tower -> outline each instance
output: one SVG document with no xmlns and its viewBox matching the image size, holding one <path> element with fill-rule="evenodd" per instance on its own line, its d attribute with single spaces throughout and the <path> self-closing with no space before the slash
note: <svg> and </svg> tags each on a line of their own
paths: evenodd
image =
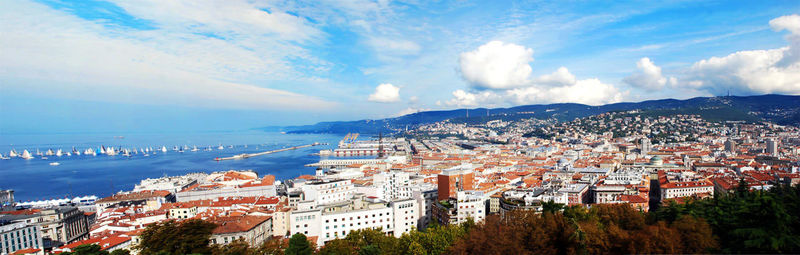
<svg viewBox="0 0 800 255">
<path fill-rule="evenodd" d="M 378 158 L 382 158 L 384 156 L 382 140 L 382 132 L 379 132 L 378 149 Z"/>
</svg>

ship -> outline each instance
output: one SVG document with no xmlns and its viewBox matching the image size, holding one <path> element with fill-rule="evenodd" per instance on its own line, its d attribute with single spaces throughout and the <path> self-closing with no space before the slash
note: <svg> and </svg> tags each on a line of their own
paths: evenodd
<svg viewBox="0 0 800 255">
<path fill-rule="evenodd" d="M 24 150 L 23 154 L 20 157 L 24 159 L 32 159 L 34 158 L 28 150 Z"/>
</svg>

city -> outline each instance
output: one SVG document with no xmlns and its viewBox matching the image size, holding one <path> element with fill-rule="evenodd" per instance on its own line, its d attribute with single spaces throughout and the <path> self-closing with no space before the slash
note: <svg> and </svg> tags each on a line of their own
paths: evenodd
<svg viewBox="0 0 800 255">
<path fill-rule="evenodd" d="M 330 241 L 347 237 L 352 231 L 371 229 L 398 238 L 412 231 L 423 231 L 430 226 L 460 225 L 470 221 L 481 223 L 486 217 L 510 215 L 517 210 L 541 212 L 551 203 L 567 206 L 590 207 L 606 204 L 622 204 L 641 212 L 647 212 L 668 204 L 733 195 L 743 183 L 747 190 L 768 190 L 775 186 L 800 184 L 800 128 L 769 123 L 747 123 L 740 121 L 710 122 L 697 115 L 646 117 L 630 111 L 601 114 L 564 123 L 532 120 L 512 121 L 497 120 L 475 125 L 459 124 L 446 121 L 421 126 L 394 137 L 360 140 L 357 134 L 348 134 L 332 150 L 322 150 L 322 154 L 346 155 L 355 154 L 374 155 L 374 159 L 331 158 L 310 165 L 317 167 L 316 175 L 304 175 L 281 182 L 270 175 L 262 176 L 246 170 L 191 174 L 142 180 L 134 189 L 102 198 L 52 201 L 46 204 L 25 204 L 14 209 L 13 191 L 4 191 L 2 202 L 13 208 L 2 213 L 0 220 L 11 223 L 2 227 L 24 237 L 18 247 L 30 244 L 57 252 L 69 252 L 81 245 L 96 244 L 106 251 L 125 249 L 137 255 L 137 244 L 148 225 L 171 220 L 199 219 L 216 224 L 210 237 L 210 244 L 229 245 L 238 239 L 255 248 L 272 239 L 284 239 L 302 233 L 317 248 L 324 248 Z"/>
<path fill-rule="evenodd" d="M 800 4 L 796 1 L 602 1 L 454 0 L 432 1 L 376 0 L 208 0 L 6 0 L 0 9 L 0 198 L 0 255 L 179 255 L 552 254 L 800 254 Z"/>
</svg>

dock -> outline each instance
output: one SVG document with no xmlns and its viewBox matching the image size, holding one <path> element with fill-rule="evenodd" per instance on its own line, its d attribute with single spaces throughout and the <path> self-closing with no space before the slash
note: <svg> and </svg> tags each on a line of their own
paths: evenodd
<svg viewBox="0 0 800 255">
<path fill-rule="evenodd" d="M 265 155 L 280 152 L 299 149 L 309 147 L 320 145 L 322 144 L 320 143 L 314 143 L 310 144 L 290 147 L 274 150 L 255 153 L 245 153 L 236 155 L 229 157 L 224 157 L 222 158 L 218 157 L 213 160 L 217 161 L 230 160 L 235 160 L 248 158 L 252 157 Z"/>
</svg>

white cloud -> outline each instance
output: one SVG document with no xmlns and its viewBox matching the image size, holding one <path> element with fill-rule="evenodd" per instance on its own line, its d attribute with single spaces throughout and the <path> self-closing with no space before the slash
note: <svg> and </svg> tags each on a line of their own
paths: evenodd
<svg viewBox="0 0 800 255">
<path fill-rule="evenodd" d="M 419 112 L 425 111 L 429 111 L 432 109 L 426 108 L 421 108 L 409 107 L 400 111 L 393 116 L 397 117 L 402 116 Z"/>
<path fill-rule="evenodd" d="M 560 67 L 557 71 L 551 74 L 541 76 L 537 79 L 537 83 L 556 86 L 574 84 L 576 81 L 576 77 L 568 71 L 567 67 Z"/>
<path fill-rule="evenodd" d="M 247 81 L 248 77 L 297 72 L 282 59 L 287 56 L 298 57 L 305 53 L 290 48 L 277 49 L 286 51 L 282 54 L 271 50 L 250 50 L 245 45 L 250 39 L 227 41 L 184 33 L 166 33 L 162 30 L 141 30 L 113 27 L 79 18 L 50 8 L 38 3 L 16 2 L 6 8 L 0 8 L 0 31 L 4 32 L 0 40 L 0 62 L 4 63 L 4 68 L 0 69 L 0 86 L 8 90 L 85 100 L 166 105 L 181 105 L 212 108 L 328 110 L 336 104 L 313 97 L 285 91 L 257 86 Z M 256 41 L 271 40 L 267 37 Z"/>
<path fill-rule="evenodd" d="M 419 98 L 416 96 L 411 96 L 408 101 L 409 101 L 409 104 L 417 104 L 419 102 Z"/>
<path fill-rule="evenodd" d="M 653 63 L 649 58 L 645 57 L 636 62 L 636 66 L 639 71 L 623 79 L 624 82 L 632 86 L 652 91 L 657 91 L 664 87 L 668 82 L 668 78 L 664 77 L 662 74 L 661 68 Z"/>
<path fill-rule="evenodd" d="M 377 86 L 374 93 L 369 95 L 368 100 L 373 102 L 388 103 L 400 102 L 400 96 L 399 94 L 400 88 L 389 83 L 385 83 Z"/>
<path fill-rule="evenodd" d="M 380 37 L 373 37 L 367 42 L 376 52 L 384 54 L 393 55 L 414 55 L 418 53 L 422 48 L 416 43 L 412 41 L 400 39 L 392 39 Z"/>
<path fill-rule="evenodd" d="M 787 37 L 790 45 L 782 48 L 765 50 L 740 51 L 724 57 L 714 57 L 696 62 L 692 66 L 688 74 L 687 80 L 691 80 L 690 84 L 683 85 L 706 91 L 716 95 L 723 95 L 729 90 L 735 94 L 758 94 L 769 93 L 800 94 L 800 15 L 791 15 L 777 18 L 770 21 L 772 28 L 777 31 L 787 30 L 791 33 Z"/>
<path fill-rule="evenodd" d="M 597 79 L 586 79 L 582 80 L 578 80 L 573 83 L 562 86 L 555 86 L 551 87 L 543 86 L 533 86 L 500 91 L 484 91 L 473 93 L 462 90 L 457 90 L 452 93 L 453 98 L 445 102 L 445 105 L 463 107 L 473 107 L 481 105 L 517 105 L 534 104 L 557 103 L 581 103 L 591 105 L 599 105 L 618 102 L 622 101 L 624 94 L 612 85 L 603 83 Z"/>
<path fill-rule="evenodd" d="M 532 69 L 529 64 L 533 59 L 533 50 L 519 45 L 497 41 L 492 41 L 481 46 L 477 49 L 473 51 L 461 53 L 459 58 L 460 70 L 462 76 L 476 88 L 495 89 L 506 89 L 524 86 L 529 84 L 529 79 Z"/>
</svg>

